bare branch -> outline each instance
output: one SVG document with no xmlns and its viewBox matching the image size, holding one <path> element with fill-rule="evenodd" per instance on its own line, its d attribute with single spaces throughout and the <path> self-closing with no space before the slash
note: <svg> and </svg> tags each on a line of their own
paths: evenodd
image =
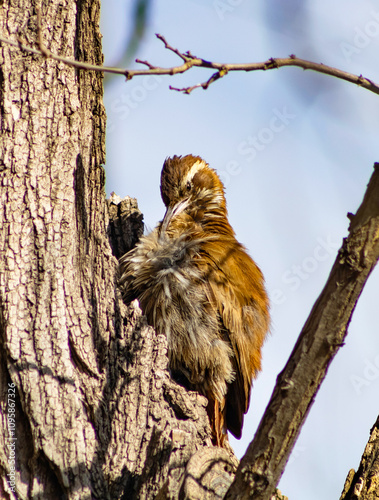
<svg viewBox="0 0 379 500">
<path fill-rule="evenodd" d="M 286 366 L 277 379 L 277 383 L 255 436 L 240 464 L 235 479 L 225 498 L 253 499 L 266 500 L 270 499 L 279 480 L 301 428 L 313 403 L 316 394 L 336 353 L 343 344 L 354 308 L 368 278 L 375 266 L 379 257 L 379 163 L 376 163 L 374 172 L 369 183 L 364 199 L 356 215 L 350 217 L 349 236 L 344 240 L 324 289 L 315 304 L 307 320 Z"/>
<path fill-rule="evenodd" d="M 212 69 L 217 71 L 210 78 L 202 83 L 182 88 L 170 87 L 170 89 L 189 94 L 196 88 L 207 89 L 212 83 L 233 71 L 243 71 L 248 72 L 252 71 L 277 69 L 286 66 L 296 67 L 321 73 L 341 79 L 362 87 L 374 93 L 379 95 L 379 85 L 362 75 L 355 75 L 321 63 L 316 63 L 298 58 L 294 55 L 284 58 L 271 58 L 267 61 L 254 63 L 223 63 L 213 62 L 194 56 L 188 51 L 183 53 L 171 46 L 162 35 L 156 34 L 157 38 L 163 42 L 165 47 L 183 60 L 183 64 L 167 68 L 155 66 L 148 62 L 137 59 L 136 62 L 145 65 L 148 69 L 124 69 L 95 65 L 74 60 L 54 54 L 45 47 L 42 41 L 40 25 L 40 14 L 37 9 L 38 39 L 39 50 L 0 36 L 0 41 L 31 53 L 43 55 L 72 66 L 81 69 L 124 75 L 129 80 L 136 76 L 157 75 L 173 75 L 186 72 L 193 67 L 198 67 Z"/>
</svg>

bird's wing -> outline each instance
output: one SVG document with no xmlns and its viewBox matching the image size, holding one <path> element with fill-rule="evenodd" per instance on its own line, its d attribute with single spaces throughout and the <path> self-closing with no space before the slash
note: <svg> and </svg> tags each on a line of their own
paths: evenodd
<svg viewBox="0 0 379 500">
<path fill-rule="evenodd" d="M 248 255 L 243 247 L 232 236 L 224 240 L 209 241 L 202 248 L 202 256 L 208 263 L 208 271 L 209 275 L 206 279 L 209 290 L 209 299 L 216 305 L 223 328 L 226 332 L 234 353 L 235 379 L 229 387 L 226 399 L 226 421 L 227 427 L 238 439 L 241 435 L 244 414 L 248 411 L 252 380 L 260 369 L 261 365 L 261 347 L 268 328 L 268 303 L 262 274 L 258 267 Z"/>
</svg>

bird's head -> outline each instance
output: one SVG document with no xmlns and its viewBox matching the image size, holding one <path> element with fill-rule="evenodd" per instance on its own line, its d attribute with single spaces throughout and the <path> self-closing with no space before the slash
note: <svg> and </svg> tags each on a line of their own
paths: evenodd
<svg viewBox="0 0 379 500">
<path fill-rule="evenodd" d="M 227 212 L 223 185 L 217 174 L 203 159 L 198 156 L 187 155 L 183 157 L 179 156 L 174 156 L 165 160 L 161 175 L 161 193 L 162 199 L 166 207 L 166 213 L 161 225 L 161 231 L 165 232 L 171 220 L 181 214 L 185 214 L 190 217 L 193 221 L 204 224 L 213 219 L 227 218 Z"/>
</svg>

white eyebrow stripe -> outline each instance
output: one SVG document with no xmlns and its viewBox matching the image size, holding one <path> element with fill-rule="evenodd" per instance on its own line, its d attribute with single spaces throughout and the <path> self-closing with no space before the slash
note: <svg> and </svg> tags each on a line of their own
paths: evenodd
<svg viewBox="0 0 379 500">
<path fill-rule="evenodd" d="M 188 172 L 186 177 L 186 181 L 192 181 L 193 178 L 197 172 L 201 170 L 207 166 L 206 162 L 202 161 L 196 161 L 192 166 Z"/>
</svg>

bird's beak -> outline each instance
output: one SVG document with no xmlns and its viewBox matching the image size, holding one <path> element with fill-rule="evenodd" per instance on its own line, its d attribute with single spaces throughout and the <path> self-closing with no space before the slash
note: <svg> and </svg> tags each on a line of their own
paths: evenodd
<svg viewBox="0 0 379 500">
<path fill-rule="evenodd" d="M 172 206 L 168 206 L 160 228 L 160 234 L 165 233 L 170 222 L 172 218 L 178 215 L 185 210 L 189 203 L 189 198 L 184 199 L 178 202 L 174 205 Z"/>
</svg>

